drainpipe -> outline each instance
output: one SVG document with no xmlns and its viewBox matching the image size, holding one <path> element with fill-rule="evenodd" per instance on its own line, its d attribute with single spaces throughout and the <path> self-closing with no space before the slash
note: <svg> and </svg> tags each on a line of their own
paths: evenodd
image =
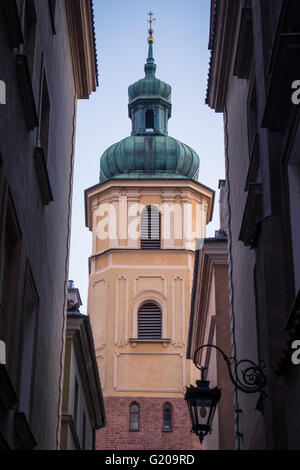
<svg viewBox="0 0 300 470">
<path fill-rule="evenodd" d="M 56 449 L 60 450 L 61 430 L 62 408 L 63 387 L 64 371 L 65 341 L 66 337 L 67 309 L 68 276 L 69 266 L 70 239 L 71 235 L 71 227 L 72 205 L 73 181 L 74 162 L 75 144 L 76 123 L 77 105 L 77 96 L 74 94 L 74 106 L 73 113 L 72 134 L 70 160 L 70 170 L 68 182 L 69 189 L 68 198 L 67 232 L 66 249 L 66 256 L 64 261 L 65 271 L 64 294 L 64 302 L 62 312 L 62 323 L 61 346 L 60 366 L 59 389 L 59 397 L 57 414 L 56 443 Z"/>
<path fill-rule="evenodd" d="M 229 291 L 231 335 L 232 356 L 238 358 L 235 331 L 235 323 L 234 300 L 233 272 L 234 267 L 232 260 L 232 241 L 231 218 L 230 192 L 231 188 L 230 181 L 230 172 L 229 149 L 228 127 L 227 112 L 226 104 L 224 107 L 224 124 L 225 146 L 225 155 L 226 177 L 227 198 L 228 214 L 228 269 Z M 241 451 L 242 443 L 242 434 L 240 431 L 240 414 L 242 411 L 239 406 L 238 395 L 238 390 L 234 385 L 234 401 L 235 423 L 235 433 L 236 449 Z"/>
</svg>

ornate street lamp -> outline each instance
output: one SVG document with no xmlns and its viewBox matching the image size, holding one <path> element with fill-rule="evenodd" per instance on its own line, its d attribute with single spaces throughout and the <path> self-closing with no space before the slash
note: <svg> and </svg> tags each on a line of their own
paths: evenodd
<svg viewBox="0 0 300 470">
<path fill-rule="evenodd" d="M 185 399 L 187 402 L 192 423 L 192 432 L 199 436 L 200 442 L 202 443 L 205 436 L 211 432 L 212 423 L 217 405 L 221 397 L 221 390 L 217 387 L 210 389 L 209 385 L 209 381 L 205 380 L 205 374 L 206 368 L 201 368 L 201 380 L 196 381 L 197 387 L 191 386 L 186 390 Z"/>
<path fill-rule="evenodd" d="M 192 423 L 192 432 L 199 436 L 201 444 L 205 436 L 212 432 L 212 424 L 217 405 L 221 397 L 221 390 L 217 387 L 211 389 L 209 386 L 209 381 L 205 380 L 205 371 L 208 369 L 200 366 L 200 352 L 205 348 L 213 348 L 220 352 L 227 365 L 231 381 L 239 390 L 245 393 L 253 393 L 260 392 L 263 397 L 267 397 L 265 389 L 267 384 L 266 377 L 263 371 L 265 365 L 261 362 L 259 366 L 252 361 L 246 360 L 237 361 L 236 358 L 230 358 L 218 347 L 211 344 L 200 346 L 194 353 L 194 364 L 201 372 L 201 380 L 196 382 L 197 386 L 191 386 L 186 388 L 185 399 L 187 403 Z"/>
</svg>

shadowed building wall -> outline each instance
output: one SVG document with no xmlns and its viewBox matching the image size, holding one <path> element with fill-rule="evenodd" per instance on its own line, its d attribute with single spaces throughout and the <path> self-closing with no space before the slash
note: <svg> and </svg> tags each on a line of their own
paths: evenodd
<svg viewBox="0 0 300 470">
<path fill-rule="evenodd" d="M 299 151 L 300 147 L 299 106 L 292 103 L 293 83 L 300 78 L 299 58 L 300 4 L 295 0 L 242 0 L 235 2 L 228 0 L 212 0 L 211 5 L 211 23 L 209 45 L 211 57 L 207 95 L 207 103 L 213 110 L 224 113 L 225 155 L 229 220 L 228 233 L 229 260 L 228 264 L 232 354 L 240 360 L 246 358 L 256 362 L 265 361 L 268 384 L 268 398 L 262 401 L 258 394 L 250 396 L 234 390 L 236 448 L 241 449 L 300 449 L 299 428 L 300 419 L 298 402 L 300 379 L 300 369 L 292 364 L 292 342 L 299 337 L 300 266 L 299 249 Z"/>
<path fill-rule="evenodd" d="M 1 355 L 0 374 L 0 448 L 23 449 L 59 449 L 66 312 L 66 296 L 68 269 L 76 113 L 77 99 L 88 98 L 97 85 L 92 4 L 90 0 L 43 1 L 37 0 L 2 0 L 0 4 L 0 77 L 6 84 L 6 104 L 0 105 L 0 339 L 5 345 L 6 358 Z"/>
</svg>

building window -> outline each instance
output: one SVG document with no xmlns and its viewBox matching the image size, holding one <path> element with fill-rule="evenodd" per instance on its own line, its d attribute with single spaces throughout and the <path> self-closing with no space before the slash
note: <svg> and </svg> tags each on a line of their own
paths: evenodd
<svg viewBox="0 0 300 470">
<path fill-rule="evenodd" d="M 31 78 L 33 74 L 34 61 L 36 40 L 37 18 L 34 2 L 34 0 L 26 0 L 25 3 L 24 29 L 24 38 L 27 60 L 30 74 Z"/>
<path fill-rule="evenodd" d="M 32 273 L 28 265 L 27 270 L 24 291 L 22 327 L 22 344 L 20 352 L 21 359 L 20 394 L 20 411 L 24 412 L 29 422 L 30 421 L 31 415 L 31 405 L 33 397 L 34 385 L 34 361 L 36 354 L 36 346 L 37 328 L 38 320 L 39 300 Z"/>
<path fill-rule="evenodd" d="M 14 326 L 15 314 L 14 316 L 16 294 L 18 281 L 19 267 L 21 244 L 21 233 L 13 201 L 9 189 L 7 182 L 2 193 L 2 210 L 0 216 L 1 227 L 0 236 L 0 339 L 6 343 L 7 355 L 8 359 L 7 364 L 9 370 L 10 366 L 10 355 L 12 347 L 12 340 L 14 336 Z"/>
<path fill-rule="evenodd" d="M 45 158 L 47 161 L 48 151 L 49 138 L 50 116 L 50 101 L 47 82 L 45 73 L 43 73 L 42 93 L 41 98 L 40 124 L 40 145 L 43 149 Z"/>
<path fill-rule="evenodd" d="M 171 432 L 173 431 L 172 420 L 172 407 L 169 403 L 165 403 L 163 407 L 163 432 Z"/>
<path fill-rule="evenodd" d="M 161 215 L 159 209 L 155 206 L 151 205 L 143 209 L 141 216 L 141 249 L 161 249 Z"/>
<path fill-rule="evenodd" d="M 134 403 L 130 405 L 130 416 L 129 431 L 134 432 L 138 432 L 140 423 L 139 424 L 140 414 L 140 409 L 138 404 L 136 403 Z"/>
<path fill-rule="evenodd" d="M 151 303 L 147 303 L 140 308 L 138 312 L 138 339 L 162 339 L 162 313 L 160 309 L 157 304 Z"/>
<path fill-rule="evenodd" d="M 154 128 L 154 114 L 152 110 L 148 110 L 147 112 L 146 110 L 145 121 L 146 121 L 145 126 L 146 130 L 153 130 Z"/>
<path fill-rule="evenodd" d="M 74 407 L 73 412 L 74 424 L 76 428 L 77 426 L 78 408 L 79 392 L 79 388 L 77 379 L 75 377 L 74 395 Z"/>
</svg>

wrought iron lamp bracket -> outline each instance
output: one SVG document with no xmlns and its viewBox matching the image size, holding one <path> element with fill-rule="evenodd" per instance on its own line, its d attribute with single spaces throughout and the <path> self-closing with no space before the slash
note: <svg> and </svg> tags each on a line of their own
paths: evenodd
<svg viewBox="0 0 300 470">
<path fill-rule="evenodd" d="M 239 361 L 234 357 L 228 357 L 219 347 L 212 344 L 206 344 L 196 349 L 194 356 L 194 363 L 197 368 L 203 372 L 204 369 L 201 365 L 197 358 L 199 352 L 206 348 L 215 348 L 222 356 L 227 365 L 230 378 L 235 387 L 241 391 L 250 394 L 260 392 L 266 396 L 266 392 L 267 380 L 264 371 L 266 368 L 264 361 L 260 361 L 259 365 L 248 359 L 244 359 Z"/>
</svg>

